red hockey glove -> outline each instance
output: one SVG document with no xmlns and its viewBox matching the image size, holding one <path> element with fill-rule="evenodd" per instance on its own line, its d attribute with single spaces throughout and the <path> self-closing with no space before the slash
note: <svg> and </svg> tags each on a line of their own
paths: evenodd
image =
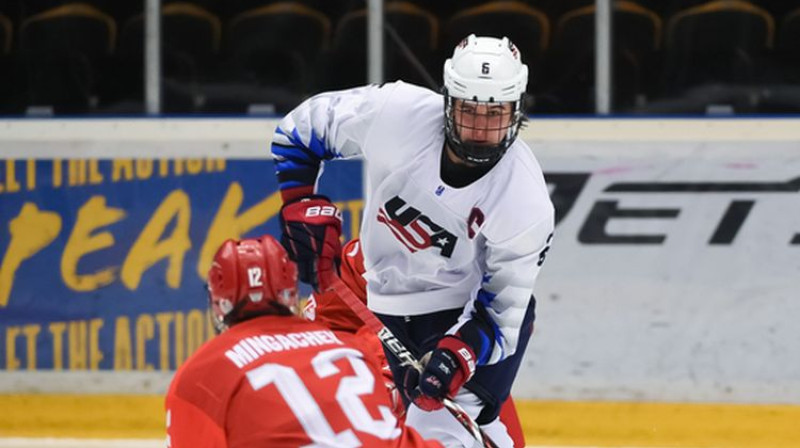
<svg viewBox="0 0 800 448">
<path fill-rule="evenodd" d="M 443 407 L 442 399 L 447 396 L 454 396 L 458 391 L 475 373 L 476 358 L 474 352 L 468 345 L 458 338 L 453 336 L 446 336 L 437 343 L 437 348 L 423 358 L 424 367 L 421 373 L 412 368 L 406 370 L 403 383 L 404 393 L 408 399 L 425 411 L 437 410 Z"/>
<path fill-rule="evenodd" d="M 300 281 L 311 285 L 317 291 L 327 288 L 337 275 L 336 271 L 340 263 L 341 245 L 340 239 L 342 224 L 341 212 L 326 196 L 314 195 L 297 199 L 284 204 L 280 213 L 280 221 L 282 233 L 281 243 L 288 253 L 290 258 L 297 263 Z"/>
</svg>

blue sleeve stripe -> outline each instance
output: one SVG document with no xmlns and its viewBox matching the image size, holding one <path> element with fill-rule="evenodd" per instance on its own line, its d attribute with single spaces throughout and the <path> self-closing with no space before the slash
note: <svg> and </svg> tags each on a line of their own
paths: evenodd
<svg viewBox="0 0 800 448">
<path fill-rule="evenodd" d="M 309 144 L 309 149 L 316 155 L 321 158 L 326 159 L 332 159 L 335 155 L 334 153 L 327 150 L 326 145 L 324 140 L 320 139 L 314 131 L 312 131 L 311 138 Z"/>
<path fill-rule="evenodd" d="M 307 146 L 310 151 L 320 159 L 328 159 L 333 158 L 333 153 L 329 153 L 326 149 L 325 141 L 317 136 L 316 132 L 312 130 L 311 137 L 308 146 Z M 297 129 L 294 129 L 290 138 L 293 144 L 304 147 L 307 147 L 303 143 Z"/>
<path fill-rule="evenodd" d="M 296 128 L 291 131 L 291 135 L 287 135 L 284 131 L 279 128 L 277 128 L 276 132 L 287 137 L 287 138 L 295 147 L 306 148 L 315 156 L 319 159 L 331 159 L 337 156 L 337 152 L 328 149 L 325 141 L 317 135 L 313 129 L 308 145 L 305 145 L 301 136 Z"/>
<path fill-rule="evenodd" d="M 491 302 L 495 300 L 496 294 L 491 293 L 481 288 L 477 294 L 477 299 L 480 303 L 486 307 L 490 307 Z"/>
<path fill-rule="evenodd" d="M 303 143 L 301 136 L 296 128 L 294 128 L 291 133 L 292 134 L 288 137 L 292 144 L 296 145 L 297 146 L 303 147 L 307 146 Z M 312 134 L 312 138 L 313 140 L 313 136 Z M 312 133 L 313 135 L 313 130 Z"/>
<path fill-rule="evenodd" d="M 296 146 L 287 146 L 273 143 L 271 149 L 273 154 L 277 156 L 298 161 L 301 160 L 315 163 L 319 162 L 320 159 L 313 154 L 308 149 Z"/>
<path fill-rule="evenodd" d="M 286 134 L 286 132 L 281 130 L 280 134 L 285 136 L 289 141 L 293 145 L 300 147 L 304 147 L 306 146 L 303 141 L 297 129 L 295 128 L 291 130 L 291 134 Z"/>
<path fill-rule="evenodd" d="M 479 331 L 481 341 L 480 348 L 481 346 L 481 351 L 478 355 L 477 365 L 484 365 L 489 359 L 493 345 L 488 336 L 483 332 Z"/>
<path fill-rule="evenodd" d="M 505 344 L 504 338 L 502 334 L 502 333 L 499 332 L 499 328 L 496 328 L 497 339 L 495 342 L 500 351 L 500 354 L 499 361 L 506 359 Z M 496 324 L 495 327 L 497 327 Z"/>
<path fill-rule="evenodd" d="M 495 340 L 494 343 L 501 349 L 500 360 L 506 359 L 503 340 L 503 335 L 498 325 L 494 321 L 490 319 L 489 322 L 492 328 L 493 332 L 495 336 Z"/>
<path fill-rule="evenodd" d="M 504 337 L 497 323 L 492 319 L 488 313 L 484 313 L 484 317 L 483 321 L 487 322 L 491 328 L 494 336 L 494 342 L 482 331 L 480 332 L 482 337 L 486 337 L 487 346 L 491 347 L 496 345 L 500 350 L 500 360 L 505 359 L 504 341 Z M 482 288 L 478 291 L 476 301 L 485 308 L 491 308 L 491 303 L 496 299 L 496 294 L 489 292 Z M 486 349 L 487 352 L 485 361 L 483 358 L 483 345 L 482 348 L 482 353 L 478 363 L 488 361 L 488 358 L 491 354 L 491 349 Z"/>
</svg>

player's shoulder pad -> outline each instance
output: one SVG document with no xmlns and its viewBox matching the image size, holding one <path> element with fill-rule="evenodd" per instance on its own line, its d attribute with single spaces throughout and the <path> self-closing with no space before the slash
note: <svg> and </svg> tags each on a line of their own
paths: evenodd
<svg viewBox="0 0 800 448">
<path fill-rule="evenodd" d="M 509 149 L 501 162 L 496 168 L 500 169 L 494 177 L 485 201 L 481 206 L 486 218 L 487 226 L 483 231 L 488 238 L 495 241 L 504 241 L 524 232 L 528 229 L 541 226 L 552 226 L 555 212 L 541 167 L 527 144 L 518 139 Z"/>
</svg>

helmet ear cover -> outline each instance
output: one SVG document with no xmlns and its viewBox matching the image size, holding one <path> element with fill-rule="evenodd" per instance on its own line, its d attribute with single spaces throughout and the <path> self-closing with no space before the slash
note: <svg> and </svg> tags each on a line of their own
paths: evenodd
<svg viewBox="0 0 800 448">
<path fill-rule="evenodd" d="M 214 256 L 208 275 L 208 293 L 215 325 L 218 331 L 223 331 L 233 324 L 258 315 L 269 314 L 287 314 L 296 313 L 298 305 L 297 278 L 297 269 L 282 246 L 272 236 L 263 236 L 259 238 L 239 241 L 229 240 L 225 241 Z"/>
<path fill-rule="evenodd" d="M 457 45 L 451 58 L 446 60 L 444 66 L 444 84 L 443 88 L 445 120 L 445 133 L 448 145 L 460 159 L 476 165 L 493 165 L 500 159 L 515 140 L 524 117 L 523 102 L 528 80 L 528 68 L 521 60 L 519 50 L 508 38 L 478 37 L 472 34 Z M 459 130 L 464 128 L 464 123 L 458 123 L 455 111 L 456 99 L 473 103 L 477 106 L 484 105 L 487 109 L 500 104 L 511 103 L 511 116 L 507 126 L 488 130 L 502 132 L 503 136 L 496 144 L 471 144 L 462 140 Z"/>
</svg>

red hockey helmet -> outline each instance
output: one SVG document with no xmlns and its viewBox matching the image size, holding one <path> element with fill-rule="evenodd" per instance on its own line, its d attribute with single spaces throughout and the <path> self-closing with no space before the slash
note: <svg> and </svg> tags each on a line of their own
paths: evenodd
<svg viewBox="0 0 800 448">
<path fill-rule="evenodd" d="M 297 269 L 295 263 L 290 260 L 286 251 L 273 237 L 266 235 L 255 239 L 245 239 L 237 242 L 231 239 L 225 241 L 214 256 L 208 276 L 208 289 L 212 311 L 217 329 L 223 331 L 233 324 L 253 316 L 264 314 L 282 314 L 287 309 L 293 313 L 297 312 L 298 301 L 297 282 Z"/>
</svg>

